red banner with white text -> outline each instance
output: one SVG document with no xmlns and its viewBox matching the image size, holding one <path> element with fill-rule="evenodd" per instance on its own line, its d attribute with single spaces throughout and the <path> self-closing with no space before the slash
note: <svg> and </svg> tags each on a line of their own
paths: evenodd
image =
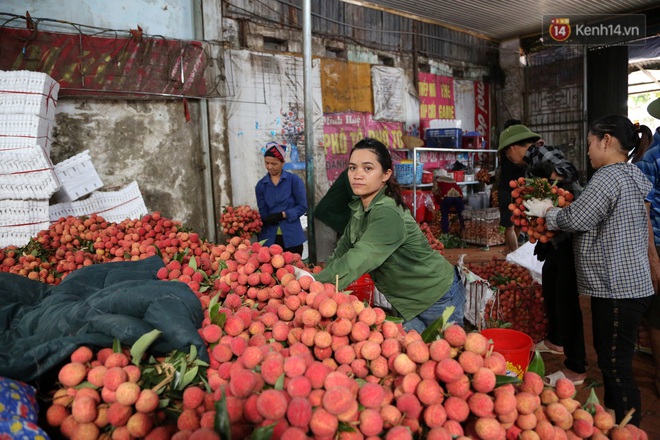
<svg viewBox="0 0 660 440">
<path fill-rule="evenodd" d="M 486 142 L 486 149 L 490 148 L 490 108 L 489 89 L 489 85 L 481 81 L 475 81 L 474 85 L 475 101 L 475 130 L 479 132 L 484 138 Z"/>
</svg>

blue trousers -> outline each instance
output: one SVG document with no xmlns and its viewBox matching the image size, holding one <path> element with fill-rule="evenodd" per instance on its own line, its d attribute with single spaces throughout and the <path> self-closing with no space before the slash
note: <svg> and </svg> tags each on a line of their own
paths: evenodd
<svg viewBox="0 0 660 440">
<path fill-rule="evenodd" d="M 465 287 L 459 276 L 456 267 L 455 269 L 454 280 L 448 291 L 441 298 L 420 314 L 410 320 L 403 323 L 405 331 L 414 330 L 421 334 L 429 325 L 442 316 L 445 309 L 450 306 L 456 307 L 449 320 L 461 326 L 464 326 Z"/>
</svg>

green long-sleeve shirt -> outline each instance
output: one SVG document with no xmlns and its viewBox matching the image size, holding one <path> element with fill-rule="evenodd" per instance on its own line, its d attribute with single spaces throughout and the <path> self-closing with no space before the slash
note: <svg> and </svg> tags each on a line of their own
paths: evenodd
<svg viewBox="0 0 660 440">
<path fill-rule="evenodd" d="M 334 252 L 329 258 L 324 270 L 315 275 L 315 279 L 322 282 L 334 283 L 337 275 L 339 276 L 339 289 L 344 289 L 352 282 L 364 274 L 369 273 L 377 287 L 404 319 L 410 320 L 425 310 L 445 294 L 453 283 L 454 275 L 454 268 L 440 253 L 432 249 L 424 235 L 408 210 L 396 205 L 394 199 L 385 195 L 383 189 L 376 196 L 365 211 L 360 199 L 353 200 L 349 205 L 352 211 L 349 223 Z"/>
</svg>

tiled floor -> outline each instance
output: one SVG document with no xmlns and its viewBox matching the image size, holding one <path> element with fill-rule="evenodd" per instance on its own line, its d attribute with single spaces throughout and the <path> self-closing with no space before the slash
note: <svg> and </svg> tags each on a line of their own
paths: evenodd
<svg viewBox="0 0 660 440">
<path fill-rule="evenodd" d="M 634 360 L 634 366 L 635 376 L 641 392 L 642 400 L 642 416 L 641 427 L 649 434 L 649 439 L 660 440 L 660 399 L 656 393 L 653 379 L 654 375 L 654 367 L 651 355 L 641 352 L 636 352 Z M 588 298 L 582 297 L 581 301 L 584 319 L 585 337 L 587 356 L 587 379 L 584 384 L 578 387 L 577 400 L 585 402 L 590 393 L 590 389 L 594 388 L 596 394 L 602 403 L 603 397 L 602 377 L 596 363 L 596 355 L 592 345 L 591 316 Z M 488 261 L 493 258 L 504 258 L 502 246 L 487 248 L 448 249 L 444 251 L 444 255 L 450 262 L 455 263 L 461 254 L 466 254 L 464 262 L 477 262 Z M 563 367 L 563 356 L 548 354 L 542 354 L 547 372 L 554 372 Z"/>
</svg>

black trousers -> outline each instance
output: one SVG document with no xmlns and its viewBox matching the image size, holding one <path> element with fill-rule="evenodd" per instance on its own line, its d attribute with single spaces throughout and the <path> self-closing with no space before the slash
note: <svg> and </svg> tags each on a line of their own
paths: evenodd
<svg viewBox="0 0 660 440">
<path fill-rule="evenodd" d="M 572 240 L 569 235 L 555 247 L 548 243 L 545 263 L 542 270 L 542 288 L 547 316 L 549 321 L 546 339 L 552 343 L 563 347 L 566 358 L 563 364 L 570 370 L 580 374 L 586 372 L 586 357 L 582 311 L 580 306 L 572 245 Z"/>
<path fill-rule="evenodd" d="M 617 424 L 621 421 L 630 409 L 636 408 L 630 423 L 639 426 L 641 415 L 641 401 L 640 392 L 633 374 L 633 359 L 639 326 L 643 315 L 652 302 L 653 295 L 645 298 L 633 299 L 614 299 L 591 297 L 591 303 L 593 338 L 594 346 L 597 355 L 598 365 L 602 373 L 604 386 L 604 402 L 605 406 L 615 411 Z"/>
<path fill-rule="evenodd" d="M 283 249 L 285 251 L 289 251 L 293 253 L 296 253 L 302 256 L 303 251 L 304 247 L 303 244 L 300 245 L 287 248 L 284 245 L 283 237 L 281 234 L 277 234 L 275 240 L 275 244 L 276 244 L 280 245 Z"/>
</svg>

